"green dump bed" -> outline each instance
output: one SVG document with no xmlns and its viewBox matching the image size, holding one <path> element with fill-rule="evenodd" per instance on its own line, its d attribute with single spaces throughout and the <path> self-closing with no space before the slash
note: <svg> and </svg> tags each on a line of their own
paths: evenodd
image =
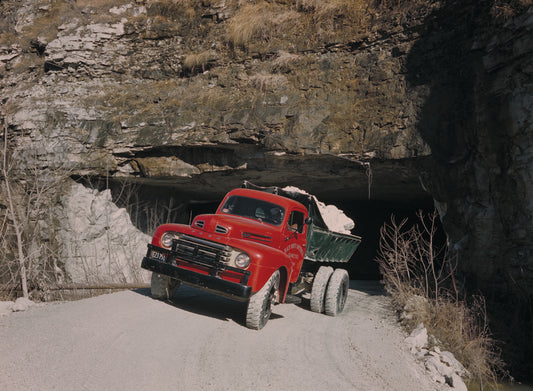
<svg viewBox="0 0 533 391">
<path fill-rule="evenodd" d="M 327 230 L 311 224 L 308 229 L 307 240 L 307 249 L 305 255 L 306 260 L 317 262 L 348 262 L 355 251 L 361 242 L 361 238 L 353 235 L 339 233 Z"/>
<path fill-rule="evenodd" d="M 323 219 L 316 203 L 316 198 L 309 195 L 297 192 L 287 191 L 274 187 L 267 188 L 254 185 L 249 182 L 245 181 L 242 187 L 270 192 L 276 194 L 296 200 L 306 206 L 312 221 L 308 228 L 307 237 L 307 247 L 305 255 L 305 259 L 309 261 L 326 263 L 330 262 L 343 263 L 348 262 L 355 251 L 361 242 L 361 238 L 357 236 L 330 231 Z"/>
</svg>

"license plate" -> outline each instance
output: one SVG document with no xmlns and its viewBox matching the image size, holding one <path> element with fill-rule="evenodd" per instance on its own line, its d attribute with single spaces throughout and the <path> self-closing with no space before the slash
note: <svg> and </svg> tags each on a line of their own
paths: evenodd
<svg viewBox="0 0 533 391">
<path fill-rule="evenodd" d="M 156 251 L 152 250 L 151 253 L 151 258 L 164 262 L 166 262 L 166 254 Z"/>
</svg>

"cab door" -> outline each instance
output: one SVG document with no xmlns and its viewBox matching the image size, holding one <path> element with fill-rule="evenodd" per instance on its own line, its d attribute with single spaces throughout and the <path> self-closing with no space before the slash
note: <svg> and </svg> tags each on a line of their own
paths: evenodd
<svg viewBox="0 0 533 391">
<path fill-rule="evenodd" d="M 305 210 L 294 209 L 290 213 L 283 229 L 283 234 L 285 242 L 282 247 L 282 251 L 287 254 L 290 261 L 289 270 L 289 276 L 290 282 L 295 282 L 297 279 L 303 262 L 306 249 L 306 242 L 307 226 L 305 221 L 307 214 Z"/>
</svg>

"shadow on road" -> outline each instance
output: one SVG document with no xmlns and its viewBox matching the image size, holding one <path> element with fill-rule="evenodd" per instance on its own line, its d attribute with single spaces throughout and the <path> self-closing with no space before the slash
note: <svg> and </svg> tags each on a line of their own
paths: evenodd
<svg viewBox="0 0 533 391">
<path fill-rule="evenodd" d="M 232 321 L 240 325 L 245 326 L 245 320 L 247 304 L 229 299 L 210 293 L 190 287 L 182 285 L 172 299 L 161 301 L 178 309 L 199 315 L 221 320 L 226 321 Z M 349 289 L 363 293 L 372 296 L 380 296 L 386 293 L 380 281 L 370 280 L 351 280 L 349 284 Z M 286 304 L 292 304 L 309 311 L 310 307 L 308 294 L 294 296 L 288 295 Z M 141 288 L 134 290 L 134 292 L 147 297 L 151 297 L 150 288 Z M 269 321 L 273 321 L 284 317 L 276 313 L 276 305 Z"/>
<path fill-rule="evenodd" d="M 350 280 L 349 285 L 349 290 L 357 291 L 365 294 L 369 296 L 382 296 L 386 294 L 385 290 L 381 282 L 376 280 Z M 301 308 L 306 310 L 310 310 L 310 292 L 307 292 L 296 295 L 287 295 L 286 303 L 290 304 L 294 304 Z"/>
<path fill-rule="evenodd" d="M 350 290 L 355 290 L 367 294 L 371 296 L 381 296 L 386 294 L 384 287 L 381 281 L 375 280 L 350 280 L 349 287 Z"/>
<path fill-rule="evenodd" d="M 162 302 L 181 310 L 199 315 L 226 321 L 232 321 L 240 325 L 245 326 L 245 320 L 247 303 L 239 302 L 187 286 L 182 285 L 173 298 Z M 150 288 L 141 288 L 133 291 L 144 296 L 151 297 Z M 274 306 L 273 312 L 270 318 L 269 322 L 284 317 L 275 313 L 276 309 Z"/>
</svg>

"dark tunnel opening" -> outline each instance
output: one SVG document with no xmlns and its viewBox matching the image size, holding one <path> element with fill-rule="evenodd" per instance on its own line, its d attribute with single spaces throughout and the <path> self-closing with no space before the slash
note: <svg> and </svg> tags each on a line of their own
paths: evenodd
<svg viewBox="0 0 533 391">
<path fill-rule="evenodd" d="M 319 200 L 325 203 L 334 205 L 343 211 L 355 224 L 352 234 L 362 237 L 361 244 L 349 262 L 332 266 L 346 268 L 351 279 L 368 280 L 380 280 L 381 276 L 378 265 L 375 259 L 378 254 L 380 235 L 380 229 L 384 223 L 390 221 L 393 214 L 398 222 L 406 218 L 414 222 L 418 211 L 429 213 L 434 210 L 432 198 L 427 194 L 417 193 L 410 198 L 381 200 L 375 199 L 356 199 L 348 197 L 344 198 L 339 193 L 326 192 L 315 194 Z M 186 187 L 171 187 L 166 184 L 160 185 L 153 182 L 148 184 L 108 180 L 105 185 L 111 189 L 114 200 L 118 206 L 126 208 L 131 216 L 132 223 L 143 232 L 151 235 L 157 226 L 166 222 L 189 224 L 196 215 L 214 213 L 219 203 L 227 191 L 231 190 L 234 186 L 221 186 L 219 194 L 185 191 Z M 446 236 L 439 226 L 439 243 L 445 246 Z M 348 190 L 345 194 L 351 194 Z"/>
</svg>

